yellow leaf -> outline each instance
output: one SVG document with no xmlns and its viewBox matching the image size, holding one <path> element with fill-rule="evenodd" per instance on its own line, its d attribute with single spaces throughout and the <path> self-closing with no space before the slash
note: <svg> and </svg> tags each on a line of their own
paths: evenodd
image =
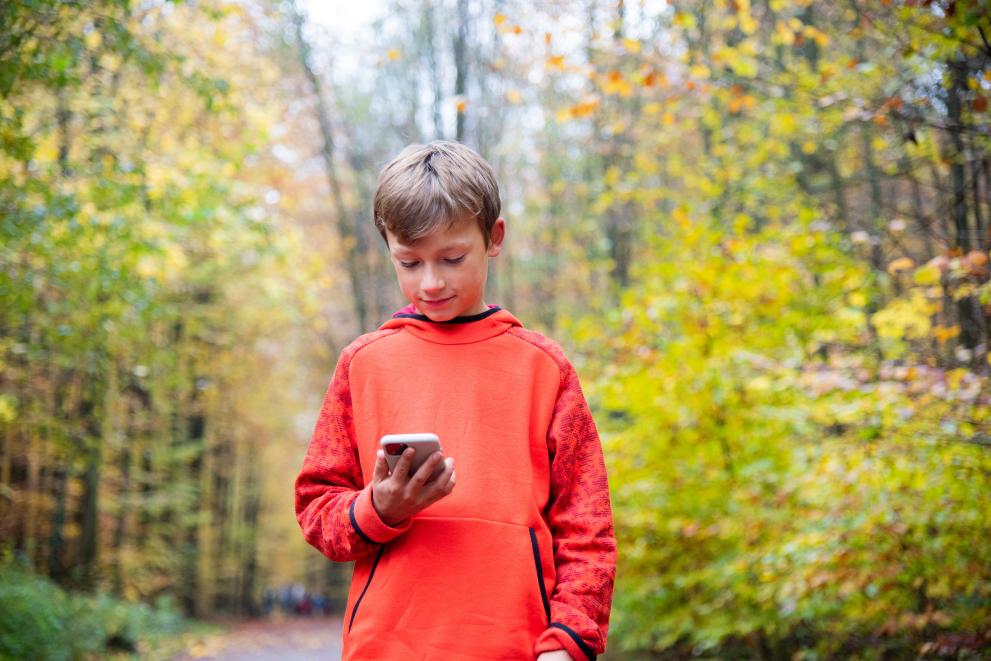
<svg viewBox="0 0 991 661">
<path fill-rule="evenodd" d="M 675 118 L 673 114 L 669 112 L 665 112 L 662 118 L 662 121 L 665 126 L 672 126 L 675 122 Z"/>
<path fill-rule="evenodd" d="M 908 270 L 914 267 L 914 262 L 909 258 L 904 257 L 891 261 L 887 268 L 889 274 L 894 274 L 899 271 Z"/>
<path fill-rule="evenodd" d="M 709 68 L 703 64 L 697 64 L 691 67 L 690 72 L 691 76 L 695 78 L 704 79 L 708 78 L 710 74 Z"/>
<path fill-rule="evenodd" d="M 775 125 L 776 131 L 780 136 L 787 137 L 794 135 L 797 129 L 797 122 L 794 116 L 788 113 L 780 113 L 775 119 Z"/>
<path fill-rule="evenodd" d="M 623 41 L 624 46 L 628 52 L 633 53 L 639 53 L 641 50 L 641 44 L 638 40 L 631 38 L 624 38 Z"/>
<path fill-rule="evenodd" d="M 938 265 L 929 263 L 915 271 L 914 276 L 914 281 L 920 285 L 933 285 L 940 282 L 942 273 Z"/>
<path fill-rule="evenodd" d="M 0 395 L 0 422 L 7 423 L 12 422 L 16 417 L 16 410 L 12 402 L 12 399 L 5 395 Z"/>
<path fill-rule="evenodd" d="M 548 57 L 545 64 L 548 69 L 555 69 L 560 71 L 564 71 L 564 55 L 555 55 Z"/>
<path fill-rule="evenodd" d="M 696 27 L 697 21 L 694 15 L 686 12 L 676 12 L 672 19 L 672 23 L 677 26 L 690 29 Z"/>
<path fill-rule="evenodd" d="M 598 108 L 600 103 L 598 99 L 594 97 L 590 97 L 589 99 L 573 106 L 569 110 L 570 116 L 576 118 L 587 117 L 594 113 Z"/>
<path fill-rule="evenodd" d="M 607 184 L 611 186 L 615 186 L 618 182 L 621 174 L 620 170 L 617 166 L 613 165 L 606 170 L 604 174 L 604 179 Z"/>
<path fill-rule="evenodd" d="M 496 13 L 493 18 L 493 23 L 497 26 L 502 25 L 506 20 L 506 16 L 500 13 Z"/>
<path fill-rule="evenodd" d="M 522 102 L 522 95 L 517 89 L 507 90 L 506 95 L 507 101 L 513 104 L 518 104 Z"/>
<path fill-rule="evenodd" d="M 607 75 L 606 80 L 602 86 L 604 92 L 609 95 L 619 94 L 624 97 L 632 95 L 632 87 L 628 80 L 624 78 L 621 72 L 614 70 Z"/>
<path fill-rule="evenodd" d="M 89 50 L 97 50 L 102 43 L 102 34 L 96 30 L 94 30 L 85 35 L 84 41 L 86 46 Z"/>
<path fill-rule="evenodd" d="M 401 51 L 394 48 L 387 51 L 387 59 L 390 61 L 395 61 L 401 57 Z"/>
</svg>

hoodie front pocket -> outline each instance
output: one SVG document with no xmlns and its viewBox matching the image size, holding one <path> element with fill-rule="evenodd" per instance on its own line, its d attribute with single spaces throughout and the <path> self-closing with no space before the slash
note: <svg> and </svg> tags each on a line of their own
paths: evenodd
<svg viewBox="0 0 991 661">
<path fill-rule="evenodd" d="M 416 519 L 408 531 L 388 544 L 388 558 L 377 567 L 355 606 L 348 635 L 350 649 L 361 652 L 360 658 L 399 658 L 414 651 L 429 658 L 467 654 L 486 659 L 530 658 L 534 641 L 549 624 L 546 580 L 553 584 L 553 567 L 542 564 L 538 531 L 520 525 L 476 519 L 425 517 Z"/>
</svg>

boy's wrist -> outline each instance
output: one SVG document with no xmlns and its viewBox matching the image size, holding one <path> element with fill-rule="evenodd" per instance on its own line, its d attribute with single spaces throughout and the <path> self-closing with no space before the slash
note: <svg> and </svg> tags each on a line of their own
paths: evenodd
<svg viewBox="0 0 991 661">
<path fill-rule="evenodd" d="M 558 650 L 547 651 L 540 653 L 537 658 L 537 661 L 574 661 L 569 653 L 563 649 L 556 649 Z"/>
<path fill-rule="evenodd" d="M 369 485 L 361 491 L 353 505 L 353 522 L 361 536 L 372 543 L 381 544 L 387 543 L 407 530 L 411 524 L 411 518 L 392 526 L 382 519 L 374 504 L 372 487 Z"/>
<path fill-rule="evenodd" d="M 383 513 L 381 506 L 376 501 L 376 495 L 373 486 L 370 485 L 372 506 L 382 523 L 390 527 L 400 527 L 407 521 L 409 517 L 400 520 L 396 520 Z"/>
</svg>

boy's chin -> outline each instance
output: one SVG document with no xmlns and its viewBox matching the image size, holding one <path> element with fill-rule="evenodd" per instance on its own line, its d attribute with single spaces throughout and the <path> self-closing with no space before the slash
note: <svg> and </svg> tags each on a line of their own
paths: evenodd
<svg viewBox="0 0 991 661">
<path fill-rule="evenodd" d="M 422 310 L 421 314 L 434 322 L 443 322 L 448 321 L 456 317 L 456 313 L 445 311 L 438 311 L 434 312 L 427 310 Z"/>
<path fill-rule="evenodd" d="M 449 321 L 466 313 L 459 308 L 454 306 L 444 306 L 442 309 L 432 310 L 426 306 L 414 305 L 415 309 L 422 315 L 434 322 L 442 322 Z"/>
</svg>

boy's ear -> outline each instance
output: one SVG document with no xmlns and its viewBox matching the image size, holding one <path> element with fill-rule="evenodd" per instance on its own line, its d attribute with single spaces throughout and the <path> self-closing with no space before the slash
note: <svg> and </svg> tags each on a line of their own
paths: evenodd
<svg viewBox="0 0 991 661">
<path fill-rule="evenodd" d="M 504 218 L 500 217 L 496 221 L 493 226 L 490 235 L 490 239 L 487 254 L 490 257 L 495 257 L 501 252 L 501 248 L 505 237 L 506 224 Z"/>
</svg>

